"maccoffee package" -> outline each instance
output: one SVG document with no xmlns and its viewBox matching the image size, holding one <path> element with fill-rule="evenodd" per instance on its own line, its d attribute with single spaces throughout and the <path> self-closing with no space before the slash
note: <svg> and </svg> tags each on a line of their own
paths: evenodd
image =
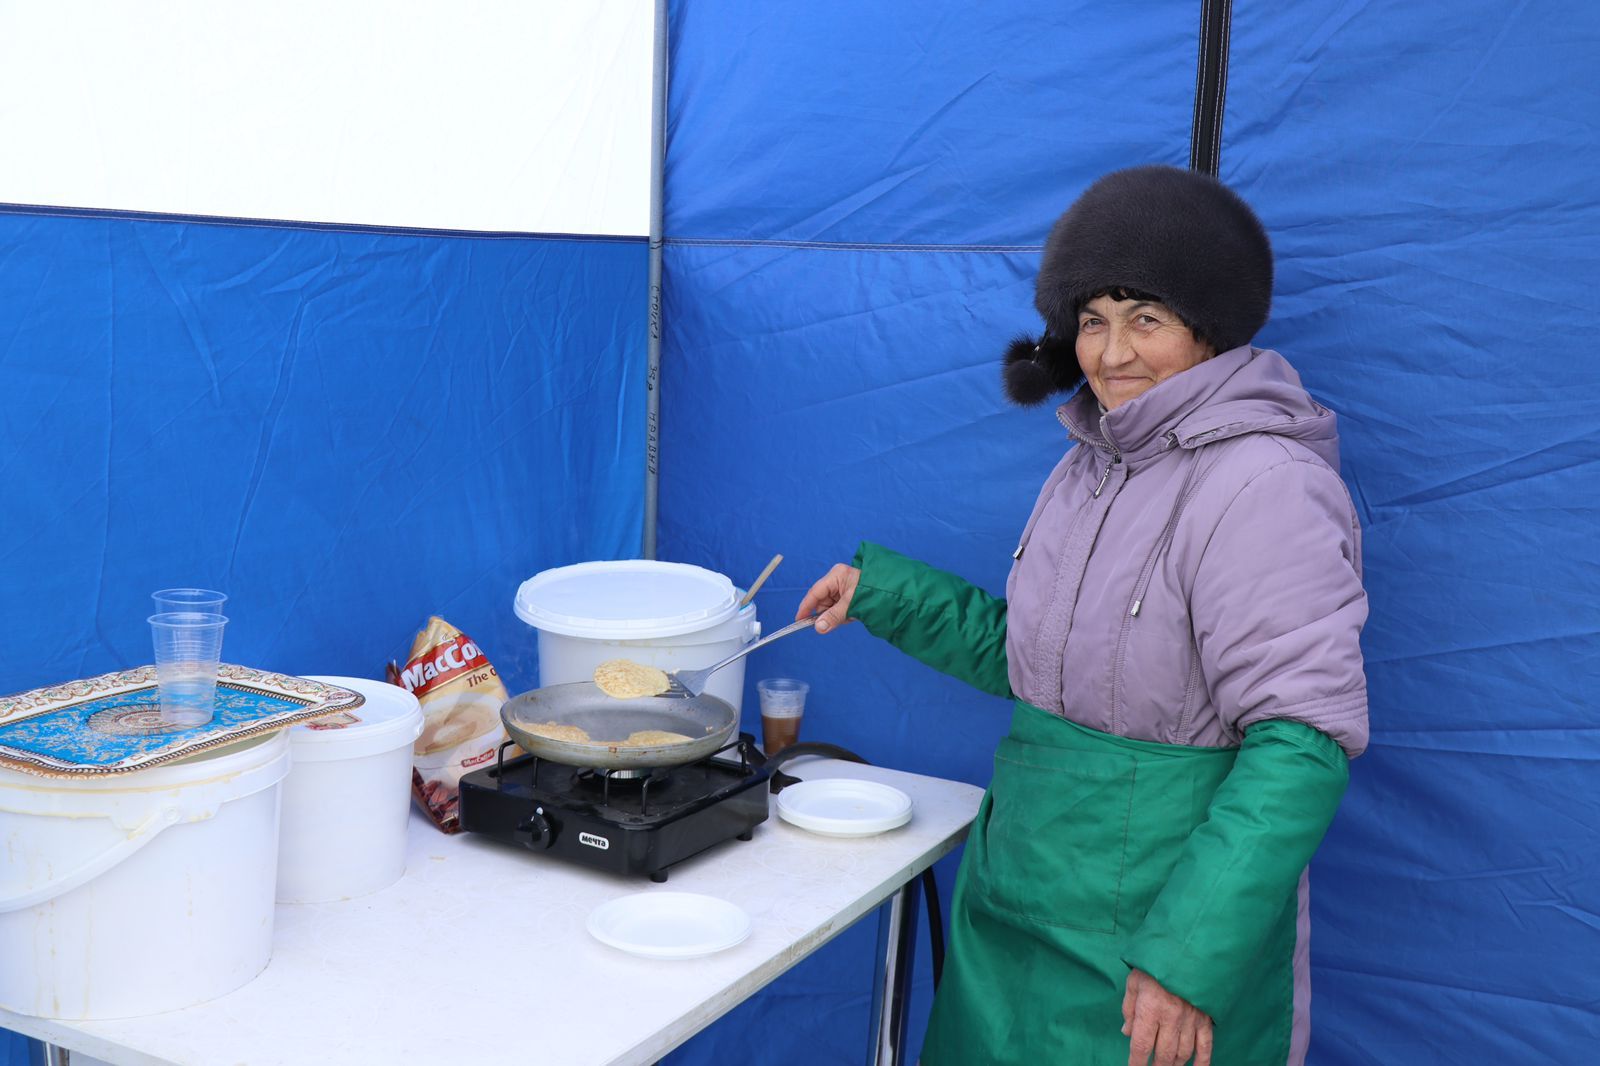
<svg viewBox="0 0 1600 1066">
<path fill-rule="evenodd" d="M 416 695 L 424 713 L 424 727 L 413 748 L 413 796 L 439 829 L 447 833 L 459 832 L 459 781 L 463 774 L 492 762 L 506 736 L 499 711 L 509 695 L 496 671 L 474 641 L 435 615 L 415 638 L 408 662 L 389 679 Z"/>
</svg>

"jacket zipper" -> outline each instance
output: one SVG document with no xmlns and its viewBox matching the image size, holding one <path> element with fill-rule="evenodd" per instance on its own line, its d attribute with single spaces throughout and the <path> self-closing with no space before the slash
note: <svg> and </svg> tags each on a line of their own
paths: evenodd
<svg viewBox="0 0 1600 1066">
<path fill-rule="evenodd" d="M 1017 546 L 1012 555 L 1013 561 L 1018 561 L 1022 558 L 1031 538 L 1034 526 L 1043 513 L 1042 507 L 1038 514 L 1034 515 L 1025 528 Z M 1098 499 L 1106 484 L 1117 460 L 1113 460 L 1106 468 L 1092 494 L 1092 498 Z"/>
<path fill-rule="evenodd" d="M 1093 498 L 1099 498 L 1111 474 L 1113 468 L 1120 459 L 1120 454 L 1115 452 L 1113 458 L 1107 465 L 1101 477 L 1092 494 Z"/>
<path fill-rule="evenodd" d="M 1106 467 L 1092 493 L 1092 498 L 1098 499 L 1107 484 L 1113 468 L 1121 460 L 1120 449 L 1106 437 L 1106 442 L 1112 450 L 1113 457 Z M 1034 524 L 1040 516 L 1036 513 L 1025 528 L 1017 546 L 1012 555 L 1013 561 L 1020 561 L 1028 544 Z M 1078 434 L 1059 410 L 1056 418 L 1067 431 L 1070 438 L 1086 446 L 1093 446 L 1086 438 Z"/>
<path fill-rule="evenodd" d="M 1098 499 L 1108 481 L 1114 467 L 1121 462 L 1120 448 L 1105 428 L 1103 418 L 1098 431 L 1107 446 L 1111 449 L 1112 457 L 1101 477 L 1093 493 L 1093 498 Z"/>
<path fill-rule="evenodd" d="M 1112 457 L 1093 493 L 1093 497 L 1098 499 L 1108 480 L 1115 465 L 1121 463 L 1121 455 L 1119 447 L 1106 430 L 1102 416 L 1099 432 L 1106 445 L 1112 450 Z"/>
<path fill-rule="evenodd" d="M 1120 459 L 1120 453 L 1114 451 L 1114 458 L 1107 465 L 1092 493 L 1092 498 L 1097 499 L 1099 498 L 1109 478 L 1113 468 Z M 1027 546 L 1033 525 L 1031 521 L 1012 556 L 1014 562 L 1021 559 Z"/>
</svg>

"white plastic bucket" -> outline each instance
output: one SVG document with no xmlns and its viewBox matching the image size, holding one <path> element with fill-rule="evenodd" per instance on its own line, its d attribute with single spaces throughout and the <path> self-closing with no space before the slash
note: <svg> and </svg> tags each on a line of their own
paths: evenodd
<svg viewBox="0 0 1600 1066">
<path fill-rule="evenodd" d="M 395 883 L 405 872 L 412 772 L 412 746 L 423 727 L 423 714 L 417 698 L 399 686 L 368 679 L 324 676 L 310 678 L 360 692 L 367 701 L 350 713 L 360 721 L 329 727 L 307 722 L 289 729 L 294 765 L 284 785 L 277 891 L 277 901 L 298 903 L 337 900 L 369 894 Z"/>
<path fill-rule="evenodd" d="M 541 686 L 592 680 L 595 668 L 607 659 L 624 658 L 672 671 L 707 667 L 732 654 L 761 633 L 753 604 L 739 609 L 740 592 L 726 576 L 693 565 L 643 560 L 582 563 L 541 572 L 521 584 L 513 608 L 520 619 L 537 629 Z M 741 709 L 746 660 L 741 659 L 713 675 L 705 691 Z"/>
<path fill-rule="evenodd" d="M 226 994 L 253 979 L 270 961 L 278 842 L 279 786 L 290 768 L 289 740 L 280 731 L 182 762 L 126 774 L 89 778 L 46 778 L 0 769 L 0 850 L 8 857 L 0 867 L 0 1007 L 26 1015 L 74 1020 L 129 1017 L 179 1009 Z"/>
</svg>

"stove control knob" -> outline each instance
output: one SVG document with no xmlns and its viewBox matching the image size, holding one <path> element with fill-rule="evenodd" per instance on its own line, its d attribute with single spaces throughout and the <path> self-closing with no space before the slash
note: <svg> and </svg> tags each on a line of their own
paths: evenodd
<svg viewBox="0 0 1600 1066">
<path fill-rule="evenodd" d="M 554 828 L 546 817 L 544 808 L 537 808 L 530 816 L 519 823 L 515 830 L 516 839 L 525 846 L 532 849 L 549 848 L 553 842 Z"/>
</svg>

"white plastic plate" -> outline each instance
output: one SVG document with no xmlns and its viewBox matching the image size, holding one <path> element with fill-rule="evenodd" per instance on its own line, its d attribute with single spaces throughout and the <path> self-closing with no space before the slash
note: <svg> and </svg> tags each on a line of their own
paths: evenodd
<svg viewBox="0 0 1600 1066">
<path fill-rule="evenodd" d="M 684 959 L 702 957 L 735 946 L 748 938 L 752 922 L 741 908 L 725 900 L 694 893 L 650 891 L 614 899 L 596 908 L 587 919 L 588 932 L 602 943 L 645 958 Z"/>
<path fill-rule="evenodd" d="M 788 786 L 778 793 L 777 806 L 780 817 L 800 828 L 823 835 L 849 837 L 873 835 L 906 825 L 912 817 L 912 801 L 904 792 L 881 783 L 847 778 L 832 778 L 804 781 Z"/>
</svg>

